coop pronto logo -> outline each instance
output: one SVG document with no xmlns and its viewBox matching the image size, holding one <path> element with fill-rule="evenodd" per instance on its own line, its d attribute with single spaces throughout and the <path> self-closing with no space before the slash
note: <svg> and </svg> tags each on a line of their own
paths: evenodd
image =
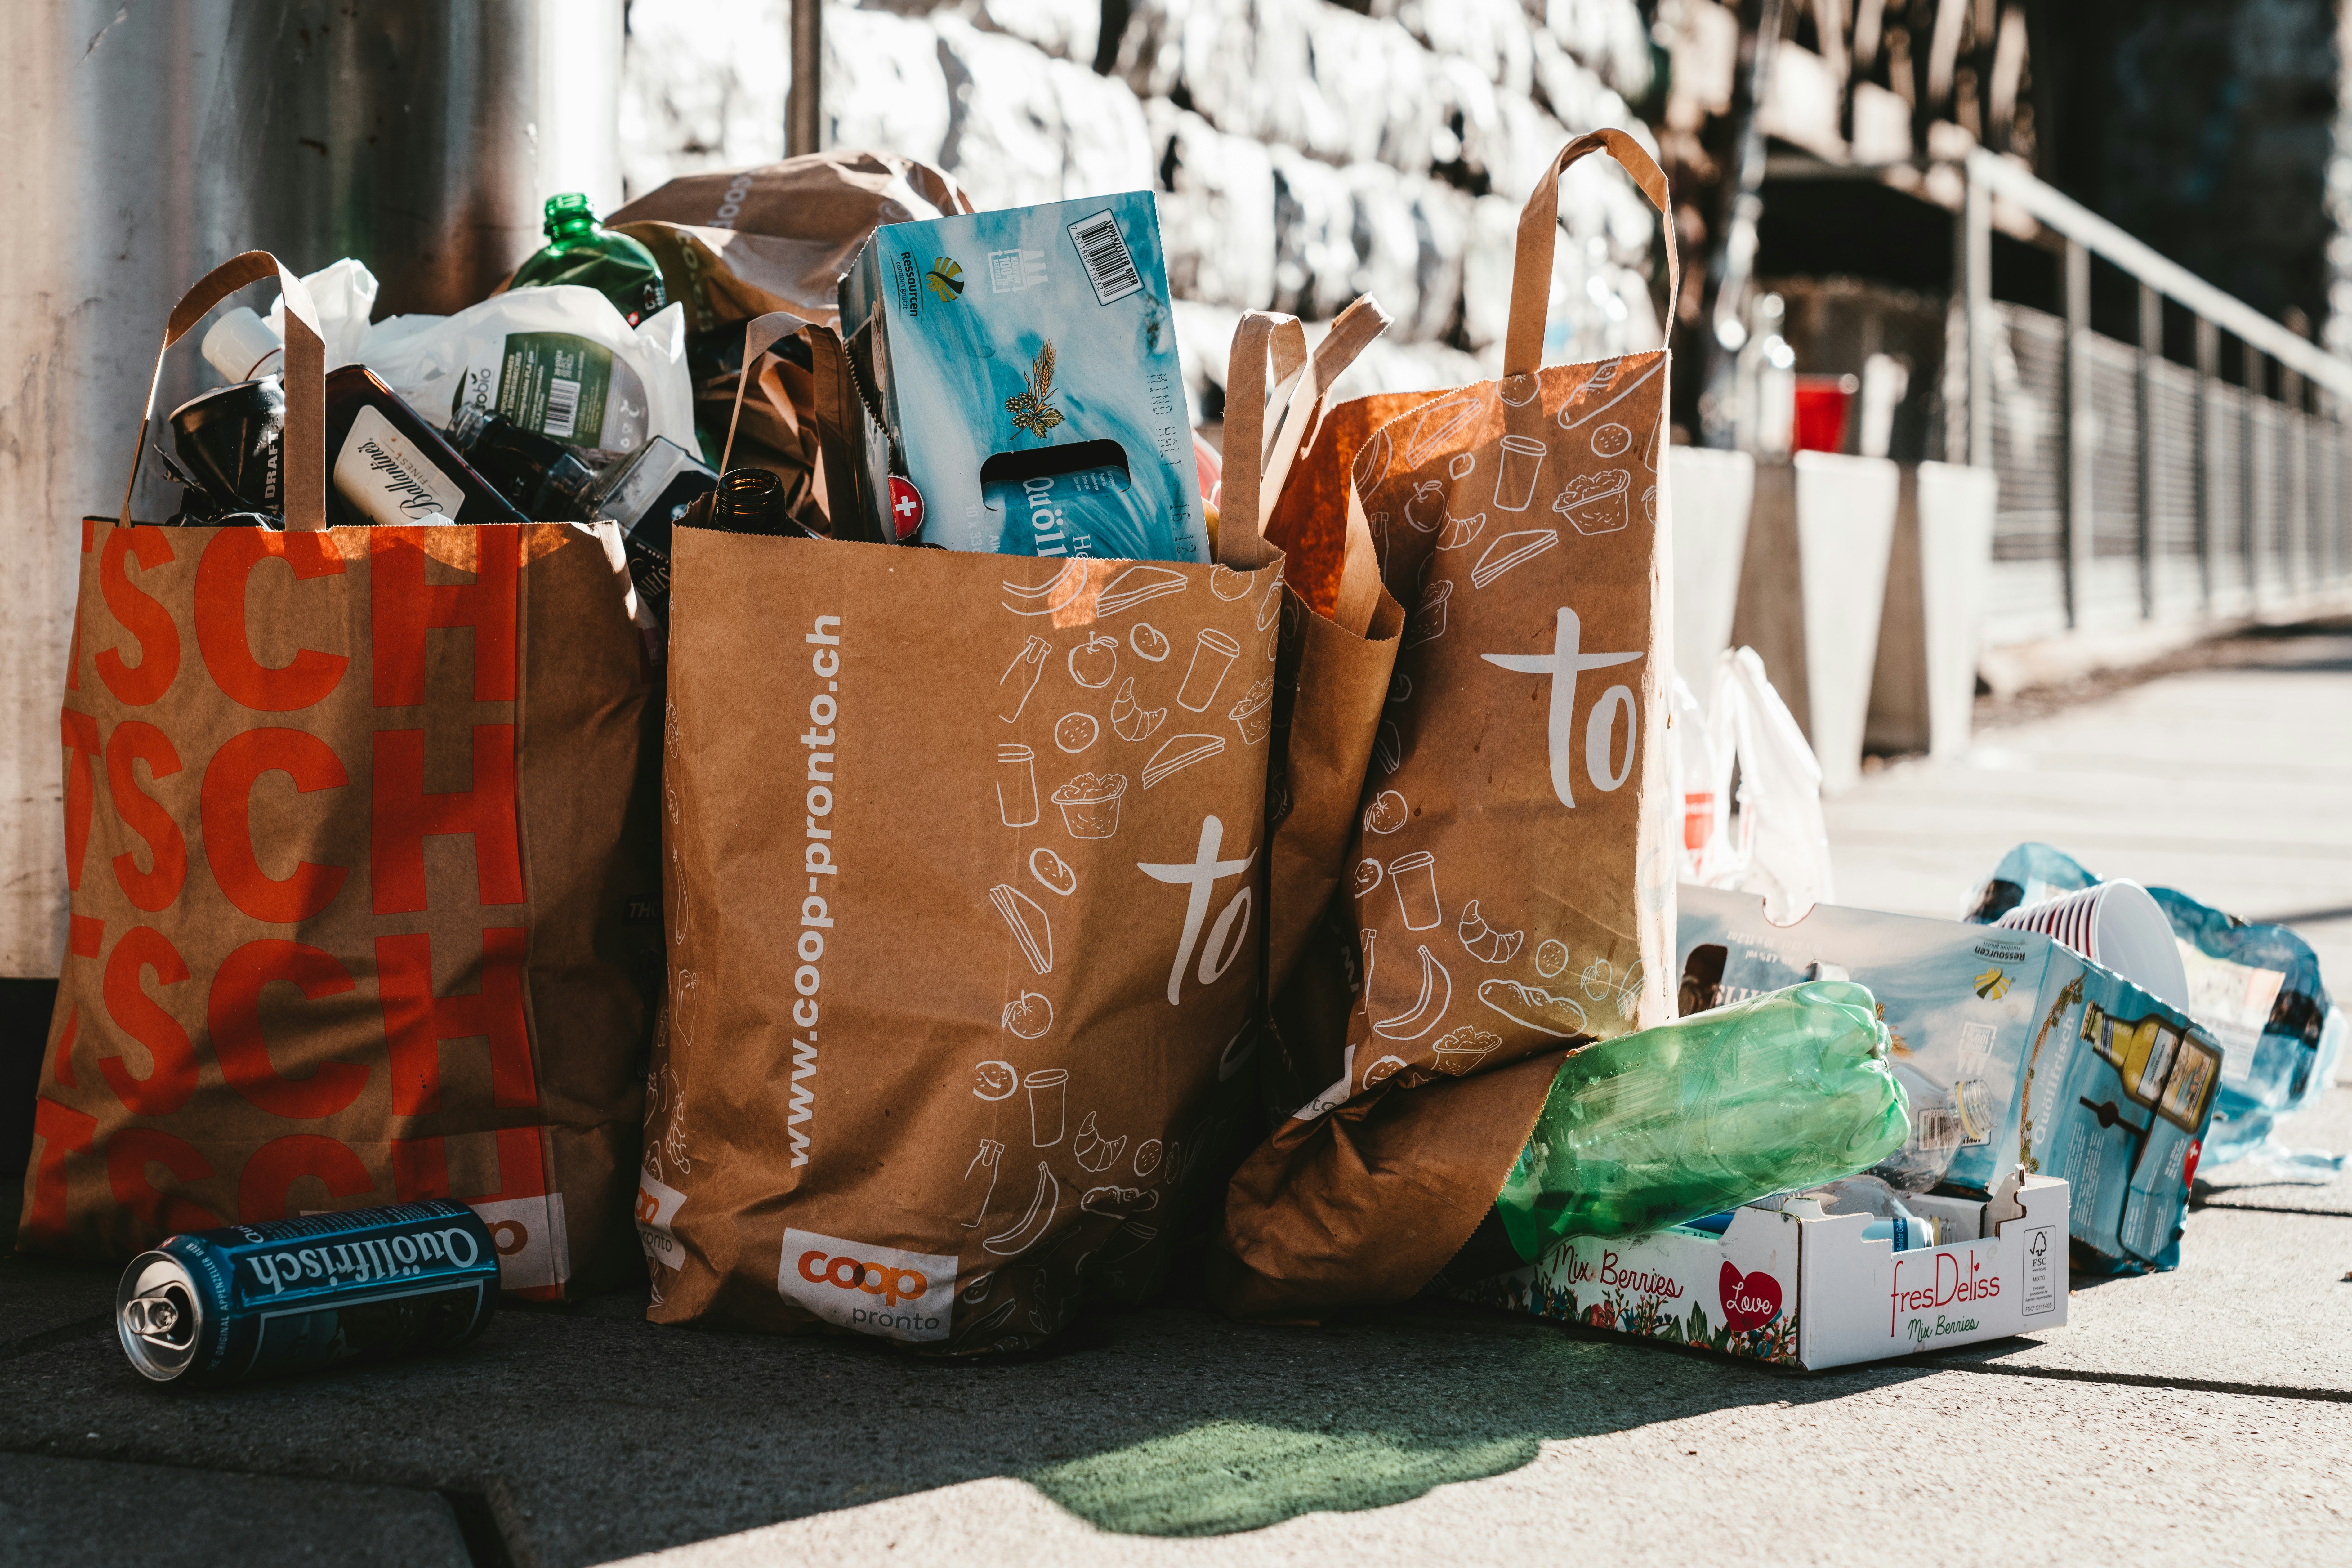
<svg viewBox="0 0 2352 1568">
<path fill-rule="evenodd" d="M 789 1228 L 784 1235 L 778 1276 L 779 1293 L 823 1320 L 860 1331 L 911 1342 L 940 1341 L 950 1335 L 958 1259 L 953 1256 L 915 1254 L 870 1243 Z"/>
<path fill-rule="evenodd" d="M 804 1251 L 797 1262 L 802 1279 L 883 1296 L 887 1305 L 897 1306 L 902 1299 L 919 1300 L 929 1289 L 929 1278 L 919 1271 L 870 1261 L 861 1261 L 845 1254 L 829 1257 L 819 1247 Z"/>
</svg>

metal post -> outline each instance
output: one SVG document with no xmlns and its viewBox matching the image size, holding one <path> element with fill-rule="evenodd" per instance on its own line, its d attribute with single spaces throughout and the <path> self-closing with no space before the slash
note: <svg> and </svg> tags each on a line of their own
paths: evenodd
<svg viewBox="0 0 2352 1568">
<path fill-rule="evenodd" d="M 2066 342 L 2064 358 L 2066 483 L 2063 530 L 2066 604 L 2070 628 L 2080 630 L 2084 626 L 2091 588 L 2094 530 L 2093 436 L 2095 421 L 2092 402 L 2089 250 L 2072 238 L 2064 240 L 2063 258 Z"/>
<path fill-rule="evenodd" d="M 1961 416 L 1963 427 L 1957 441 L 1948 438 L 1947 451 L 1972 465 L 1989 468 L 1994 462 L 1990 338 L 1992 328 L 1990 292 L 1991 195 L 1979 180 L 1969 176 L 1966 184 L 1957 249 L 1966 358 L 1966 396 Z"/>
<path fill-rule="evenodd" d="M 1751 28 L 1743 5 L 1742 46 L 1748 55 L 1735 83 L 1732 178 L 1725 182 L 1718 242 L 1709 261 L 1705 306 L 1710 331 L 1700 408 L 1704 444 L 1727 447 L 1741 442 L 1743 427 L 1753 430 L 1757 411 L 1738 405 L 1738 356 L 1748 337 L 1746 316 L 1753 274 L 1768 142 L 1761 121 L 1781 25 L 1781 0 L 1749 0 L 1755 19 Z"/>
<path fill-rule="evenodd" d="M 2258 404 L 2265 383 L 2264 356 L 2253 347 L 2242 342 L 2243 360 L 2241 447 L 2241 552 L 2245 594 L 2243 609 L 2251 611 L 2260 605 L 2259 545 L 2256 508 L 2258 455 L 2256 435 L 2259 418 Z"/>
<path fill-rule="evenodd" d="M 2202 610 L 2209 616 L 2216 613 L 2218 587 L 2217 552 L 2219 534 L 2216 513 L 2219 500 L 2215 478 L 2220 425 L 2214 403 L 2219 376 L 2220 332 L 2216 323 L 2200 315 L 2195 320 L 2195 354 L 2197 374 L 2195 472 L 2197 539 Z"/>
<path fill-rule="evenodd" d="M 2157 611 L 2157 553 L 2155 533 L 2157 367 L 2163 357 L 2162 296 L 2145 282 L 2138 289 L 2138 351 L 2137 402 L 2138 496 L 2137 518 L 2141 612 L 2144 619 L 2153 619 Z"/>
<path fill-rule="evenodd" d="M 2299 374 L 2282 363 L 2280 370 L 2280 485 L 2281 503 L 2277 550 L 2280 574 L 2288 599 L 2297 597 L 2305 589 L 2306 542 L 2309 536 L 2310 479 L 2305 421 L 2302 418 L 2304 382 Z"/>
<path fill-rule="evenodd" d="M 787 155 L 796 156 L 820 152 L 822 143 L 821 54 L 822 50 L 821 0 L 791 0 L 791 79 L 786 118 Z"/>
</svg>

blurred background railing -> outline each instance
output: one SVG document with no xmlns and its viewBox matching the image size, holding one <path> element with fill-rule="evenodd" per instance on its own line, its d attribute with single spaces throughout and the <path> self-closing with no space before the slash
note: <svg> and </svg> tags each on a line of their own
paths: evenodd
<svg viewBox="0 0 2352 1568">
<path fill-rule="evenodd" d="M 1994 604 L 1984 635 L 1992 643 L 2135 624 L 2292 613 L 2340 593 L 2352 564 L 2352 511 L 2347 511 L 2346 408 L 2352 404 L 2352 365 L 2228 295 L 2011 163 L 1978 150 L 1963 164 L 1968 185 L 1957 257 L 1967 394 L 1952 418 L 1953 447 L 1997 471 L 2000 484 L 1994 532 Z M 2060 316 L 1992 296 L 1991 237 L 2000 208 L 2058 236 L 2053 260 L 2066 309 Z M 2136 290 L 2136 334 L 2129 342 L 2094 331 L 2090 323 L 2094 266 L 2115 268 Z M 2234 385 L 2220 373 L 2226 344 L 2240 370 Z"/>
</svg>

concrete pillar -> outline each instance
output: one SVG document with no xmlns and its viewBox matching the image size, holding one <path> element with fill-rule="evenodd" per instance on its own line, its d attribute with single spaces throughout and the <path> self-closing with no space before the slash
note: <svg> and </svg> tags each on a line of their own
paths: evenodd
<svg viewBox="0 0 2352 1568">
<path fill-rule="evenodd" d="M 1865 739 L 1868 749 L 1888 752 L 1926 752 L 1941 760 L 1956 757 L 1966 752 L 1971 736 L 1979 649 L 1990 582 L 1999 477 L 1990 469 L 1924 461 L 1903 473 L 1870 695 Z"/>
<path fill-rule="evenodd" d="M 1704 703 L 1720 655 L 1730 645 L 1754 494 L 1757 464 L 1748 453 L 1675 446 L 1669 450 L 1674 551 L 1674 648 L 1676 671 Z"/>
<path fill-rule="evenodd" d="M 1759 463 L 1732 641 L 1756 648 L 1773 684 L 1805 732 L 1821 765 L 1825 794 L 1835 793 L 1857 782 L 1900 489 L 1900 468 L 1887 459 L 1800 451 L 1790 461 Z"/>
</svg>

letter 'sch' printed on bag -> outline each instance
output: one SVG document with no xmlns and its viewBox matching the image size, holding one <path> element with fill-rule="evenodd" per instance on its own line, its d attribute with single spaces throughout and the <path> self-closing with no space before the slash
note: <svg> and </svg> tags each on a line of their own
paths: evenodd
<svg viewBox="0 0 2352 1568">
<path fill-rule="evenodd" d="M 1408 1087 L 1633 1028 L 1664 956 L 1657 899 L 1631 898 L 1662 827 L 1649 821 L 1664 779 L 1654 576 L 1665 356 L 1646 353 L 1439 395 L 1378 429 L 1358 450 L 1352 479 L 1376 539 L 1384 540 L 1383 579 L 1409 614 L 1349 860 L 1361 980 L 1348 1033 L 1347 1078 L 1300 1110 L 1309 1116 L 1388 1081 Z"/>
<path fill-rule="evenodd" d="M 24 1230 L 36 1245 L 79 1247 L 95 1228 L 152 1245 L 170 1231 L 273 1220 L 308 1210 L 447 1196 L 472 1204 L 490 1225 L 507 1288 L 554 1295 L 572 1271 L 564 1206 L 537 1121 L 545 1090 L 529 997 L 537 931 L 522 738 L 526 573 L 558 604 L 552 574 L 597 578 L 594 541 L 563 527 L 387 527 L 322 531 L 123 527 L 86 525 L 83 586 L 62 720 L 72 932 L 40 1102 Z M 635 1161 L 617 1147 L 601 1154 L 595 1212 L 614 1206 Z M 620 779 L 574 778 L 583 799 L 625 800 L 633 757 L 619 757 Z M 614 1008 L 614 1055 L 627 1052 L 625 1009 Z M 533 853 L 594 858 L 576 838 Z"/>
</svg>

